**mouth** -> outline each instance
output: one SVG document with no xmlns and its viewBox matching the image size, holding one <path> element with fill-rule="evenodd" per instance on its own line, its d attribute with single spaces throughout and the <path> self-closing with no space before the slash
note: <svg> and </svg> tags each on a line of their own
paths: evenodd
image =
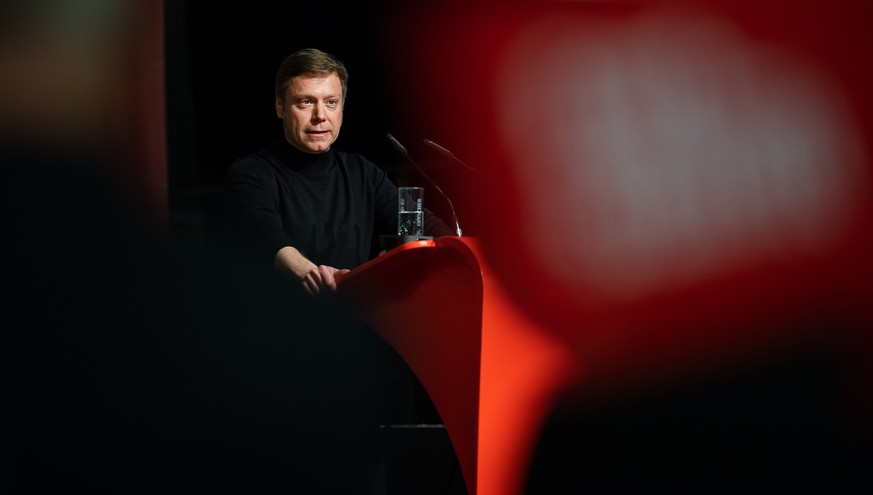
<svg viewBox="0 0 873 495">
<path fill-rule="evenodd" d="M 309 136 L 318 138 L 319 137 L 324 137 L 329 135 L 331 131 L 321 130 L 308 130 L 304 132 Z"/>
</svg>

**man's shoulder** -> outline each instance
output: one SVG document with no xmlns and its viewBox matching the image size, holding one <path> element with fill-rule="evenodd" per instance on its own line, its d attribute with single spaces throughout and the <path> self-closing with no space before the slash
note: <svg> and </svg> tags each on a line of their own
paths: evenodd
<svg viewBox="0 0 873 495">
<path fill-rule="evenodd" d="M 270 172 L 274 165 L 274 163 L 277 159 L 273 150 L 273 144 L 260 150 L 246 153 L 240 156 L 233 161 L 228 171 L 230 173 L 234 173 L 255 172 L 259 171 L 264 172 Z"/>
<path fill-rule="evenodd" d="M 257 151 L 248 152 L 237 157 L 233 164 L 235 165 L 239 163 L 268 163 L 276 158 L 275 149 L 275 144 L 270 144 Z"/>
</svg>

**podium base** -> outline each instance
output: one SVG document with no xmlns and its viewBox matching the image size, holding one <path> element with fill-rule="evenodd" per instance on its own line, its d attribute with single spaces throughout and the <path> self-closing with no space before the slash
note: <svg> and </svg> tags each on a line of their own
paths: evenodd
<svg viewBox="0 0 873 495">
<path fill-rule="evenodd" d="M 433 236 L 420 236 L 398 235 L 380 235 L 380 247 L 384 250 L 389 250 L 406 243 L 421 240 L 432 240 Z"/>
</svg>

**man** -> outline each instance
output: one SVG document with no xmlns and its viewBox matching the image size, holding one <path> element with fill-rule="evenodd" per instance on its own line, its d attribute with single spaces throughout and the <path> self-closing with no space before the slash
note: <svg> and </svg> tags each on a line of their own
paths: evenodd
<svg viewBox="0 0 873 495">
<path fill-rule="evenodd" d="M 283 122 L 284 139 L 259 152 L 246 155 L 235 162 L 227 173 L 225 186 L 228 217 L 232 234 L 245 250 L 264 258 L 269 256 L 278 272 L 300 282 L 307 293 L 315 295 L 336 290 L 336 276 L 374 257 L 375 234 L 394 232 L 396 228 L 397 188 L 382 170 L 359 154 L 346 153 L 332 149 L 341 129 L 347 90 L 348 73 L 342 62 L 331 55 L 316 49 L 303 49 L 285 58 L 276 75 L 275 113 Z M 430 212 L 425 212 L 425 235 L 452 235 L 452 230 Z"/>
<path fill-rule="evenodd" d="M 342 476 L 314 474 L 296 477 L 296 482 L 326 480 L 343 486 L 339 493 L 362 493 L 379 470 L 382 442 L 378 425 L 430 421 L 436 416 L 406 364 L 376 333 L 367 331 L 358 321 L 322 297 L 310 302 L 308 295 L 324 295 L 336 290 L 336 276 L 367 261 L 379 253 L 378 234 L 397 232 L 397 188 L 382 170 L 361 155 L 338 151 L 333 147 L 342 126 L 348 76 L 345 66 L 333 56 L 317 49 L 303 49 L 286 58 L 277 71 L 274 108 L 283 125 L 284 138 L 260 151 L 243 156 L 233 163 L 226 176 L 225 198 L 232 241 L 257 263 L 299 282 L 304 298 L 288 300 L 288 313 L 294 315 L 293 331 L 284 333 L 286 358 L 279 361 L 289 368 L 278 373 L 288 390 L 280 395 L 294 402 L 293 423 L 307 427 L 288 455 L 308 454 L 306 465 L 296 460 L 290 464 L 314 473 L 343 472 Z M 453 231 L 429 211 L 425 213 L 425 235 L 451 235 Z M 407 418 L 409 400 L 422 402 L 416 405 L 415 418 Z M 411 386 L 418 400 L 401 392 Z"/>
</svg>

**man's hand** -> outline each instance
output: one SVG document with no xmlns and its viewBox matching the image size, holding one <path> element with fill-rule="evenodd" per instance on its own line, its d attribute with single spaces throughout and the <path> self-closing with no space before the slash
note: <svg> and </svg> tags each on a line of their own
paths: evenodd
<svg viewBox="0 0 873 495">
<path fill-rule="evenodd" d="M 339 269 L 325 265 L 317 266 L 306 258 L 295 247 L 287 246 L 278 251 L 274 261 L 274 265 L 277 271 L 293 279 L 300 281 L 306 292 L 313 296 L 334 292 L 336 288 L 336 275 L 347 273 L 350 269 Z"/>
<path fill-rule="evenodd" d="M 310 295 L 315 296 L 322 294 L 335 292 L 337 287 L 335 278 L 337 274 L 343 274 L 349 272 L 349 269 L 339 269 L 324 265 L 320 265 L 307 272 L 303 279 L 303 287 Z"/>
</svg>

